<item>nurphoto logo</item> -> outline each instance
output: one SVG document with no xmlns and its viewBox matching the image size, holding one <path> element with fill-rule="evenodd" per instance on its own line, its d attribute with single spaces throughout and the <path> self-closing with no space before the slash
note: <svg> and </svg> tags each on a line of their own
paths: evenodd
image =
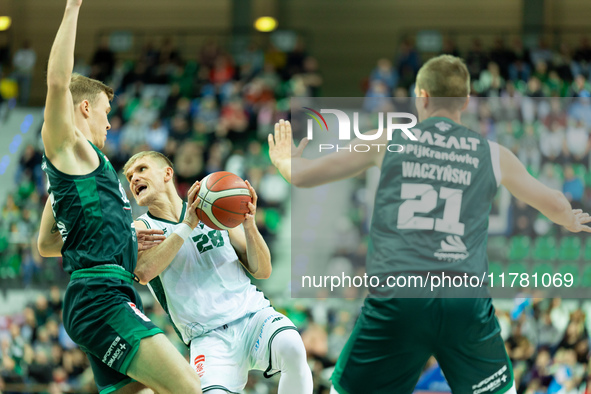
<svg viewBox="0 0 591 394">
<path fill-rule="evenodd" d="M 375 133 L 371 134 L 365 134 L 359 130 L 359 112 L 353 112 L 353 121 L 351 122 L 349 115 L 342 110 L 334 109 L 321 109 L 318 111 L 308 107 L 303 107 L 311 118 L 307 120 L 307 136 L 308 140 L 313 140 L 314 134 L 314 122 L 323 130 L 329 131 L 328 123 L 322 114 L 330 114 L 335 116 L 338 124 L 338 139 L 341 141 L 349 141 L 353 138 L 365 141 L 375 141 L 381 138 L 385 130 L 387 139 L 390 142 L 393 135 L 396 130 L 400 130 L 407 138 L 413 141 L 418 140 L 414 133 L 409 130 L 418 124 L 416 116 L 410 113 L 398 112 L 378 112 L 378 127 Z M 319 144 L 319 151 L 339 151 L 343 150 L 359 152 L 369 152 L 372 148 L 372 146 L 377 148 L 378 152 L 382 149 L 386 149 L 390 152 L 400 152 L 404 151 L 404 146 L 399 144 L 369 144 L 361 143 L 341 145 L 337 144 L 325 144 Z M 410 120 L 410 122 L 404 123 L 397 123 L 401 118 Z"/>
</svg>

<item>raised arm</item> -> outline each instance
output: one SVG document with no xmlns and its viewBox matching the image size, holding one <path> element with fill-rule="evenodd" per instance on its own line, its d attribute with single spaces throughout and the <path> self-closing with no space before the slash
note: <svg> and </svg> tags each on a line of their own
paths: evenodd
<svg viewBox="0 0 591 394">
<path fill-rule="evenodd" d="M 74 53 L 77 25 L 77 21 L 82 0 L 68 0 L 63 18 L 52 47 L 49 58 L 47 74 L 47 81 L 48 87 L 42 132 L 42 136 L 46 155 L 50 160 L 56 157 L 64 148 L 73 144 L 75 140 L 75 127 L 73 101 L 69 88 L 74 62 Z"/>
<path fill-rule="evenodd" d="M 503 146 L 499 146 L 501 173 L 501 182 L 509 191 L 513 196 L 535 208 L 549 219 L 555 223 L 563 226 L 568 230 L 572 232 L 578 232 L 582 231 L 591 232 L 591 228 L 585 224 L 591 221 L 589 215 L 579 210 L 573 210 L 570 204 L 562 192 L 549 188 L 529 174 L 524 166 L 512 152 Z"/>
<path fill-rule="evenodd" d="M 275 134 L 268 137 L 269 147 L 269 152 L 272 162 L 287 181 L 298 187 L 312 187 L 355 176 L 373 166 L 381 166 L 384 155 L 387 139 L 385 134 L 373 144 L 368 152 L 341 151 L 326 155 L 316 159 L 307 159 L 301 157 L 303 150 L 307 144 L 307 139 L 304 139 L 297 148 L 293 141 L 291 126 L 289 122 L 281 120 L 275 127 Z M 350 144 L 365 143 L 359 139 L 355 139 Z"/>
<path fill-rule="evenodd" d="M 248 205 L 250 212 L 246 214 L 246 219 L 242 227 L 237 227 L 228 231 L 231 243 L 237 253 L 242 264 L 256 279 L 268 279 L 272 271 L 270 252 L 268 247 L 264 239 L 258 230 L 255 218 L 256 212 L 257 196 L 253 187 L 246 181 L 252 197 L 253 202 Z"/>
<path fill-rule="evenodd" d="M 63 241 L 54 218 L 51 206 L 50 198 L 48 198 L 43 211 L 40 225 L 39 236 L 37 244 L 39 253 L 42 257 L 56 257 L 61 256 L 61 250 L 63 245 Z"/>
</svg>

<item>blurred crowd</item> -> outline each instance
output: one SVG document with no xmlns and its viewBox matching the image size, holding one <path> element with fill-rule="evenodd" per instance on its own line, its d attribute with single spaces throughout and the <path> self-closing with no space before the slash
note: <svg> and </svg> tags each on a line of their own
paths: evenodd
<svg viewBox="0 0 591 394">
<path fill-rule="evenodd" d="M 280 225 L 289 193 L 288 185 L 269 162 L 266 139 L 276 121 L 289 117 L 289 97 L 318 95 L 323 81 L 316 60 L 308 54 L 301 40 L 288 51 L 281 51 L 271 44 L 265 49 L 252 45 L 234 57 L 213 41 L 206 42 L 197 55 L 197 60 L 185 60 L 170 39 L 165 39 L 159 47 L 149 41 L 134 61 L 119 61 L 105 42 L 100 45 L 88 64 L 82 60 L 77 61 L 74 71 L 104 81 L 115 89 L 115 94 L 109 118 L 111 124 L 104 151 L 118 172 L 130 156 L 140 151 L 153 150 L 165 153 L 174 164 L 179 193 L 183 197 L 192 183 L 215 171 L 230 171 L 251 182 L 259 197 L 257 216 L 259 229 L 270 245 Z M 58 259 L 44 259 L 39 256 L 35 245 L 42 208 L 47 197 L 44 174 L 40 170 L 42 147 L 40 142 L 36 145 L 27 146 L 21 159 L 15 182 L 19 190 L 9 195 L 1 213 L 0 236 L 0 281 L 4 279 L 8 286 L 28 286 L 35 280 L 43 283 L 68 280 L 61 271 Z M 138 216 L 145 211 L 134 205 L 134 215 Z M 126 180 L 122 176 L 121 183 L 128 189 Z"/>
<path fill-rule="evenodd" d="M 213 41 L 205 43 L 194 60 L 187 60 L 170 39 L 159 44 L 147 43 L 134 61 L 119 60 L 104 41 L 88 63 L 78 59 L 75 71 L 104 81 L 116 89 L 110 117 L 111 126 L 104 151 L 118 171 L 132 154 L 142 150 L 157 150 L 169 156 L 174 163 L 179 192 L 183 197 L 193 181 L 215 171 L 228 170 L 250 181 L 259 194 L 258 226 L 272 248 L 289 199 L 289 187 L 269 162 L 265 140 L 275 121 L 289 117 L 289 97 L 319 97 L 323 81 L 315 58 L 310 56 L 300 40 L 290 51 L 253 46 L 233 56 Z M 469 127 L 511 149 L 534 175 L 551 188 L 563 190 L 574 207 L 586 208 L 591 191 L 589 129 L 591 125 L 591 87 L 587 81 L 591 68 L 591 46 L 585 38 L 574 51 L 565 46 L 549 49 L 542 39 L 536 48 L 526 49 L 518 39 L 508 47 L 501 38 L 490 48 L 484 48 L 477 39 L 467 51 L 459 51 L 451 41 L 445 41 L 445 53 L 463 56 L 472 75 L 472 101 L 462 120 Z M 588 309 L 576 301 L 570 303 L 521 295 L 512 306 L 496 310 L 513 367 L 519 394 L 569 394 L 591 392 L 587 385 L 591 372 L 588 360 Z M 24 383 L 47 385 L 49 392 L 95 392 L 86 358 L 66 335 L 61 322 L 61 293 L 56 286 L 19 314 L 0 318 L 0 386 L 18 388 Z M 15 181 L 19 188 L 7 198 L 0 220 L 0 282 L 4 288 L 67 283 L 59 259 L 39 257 L 36 242 L 39 219 L 46 196 L 44 177 L 40 169 L 42 147 L 38 144 L 26 147 Z M 329 300 L 308 305 L 290 301 L 282 311 L 300 328 L 314 374 L 315 393 L 328 393 L 330 372 L 351 331 L 361 305 L 357 301 Z M 423 59 L 410 39 L 402 43 L 395 59 L 380 59 L 364 87 L 368 98 L 411 97 L 416 74 Z M 366 178 L 356 177 L 359 191 L 352 196 L 354 208 L 339 226 L 343 241 L 330 263 L 356 271 L 364 269 L 371 204 L 365 192 Z M 513 201 L 507 213 L 512 220 L 502 237 L 522 236 L 533 237 L 562 234 L 534 211 Z M 247 394 L 270 394 L 276 392 L 276 381 L 269 382 L 253 372 L 247 387 Z M 147 313 L 186 354 L 162 310 L 157 305 Z M 394 108 L 404 104 L 403 100 L 369 101 Z M 432 359 L 426 367 L 426 375 L 439 368 Z M 143 210 L 134 206 L 134 215 L 139 216 Z M 497 200 L 492 214 L 500 210 Z"/>
</svg>

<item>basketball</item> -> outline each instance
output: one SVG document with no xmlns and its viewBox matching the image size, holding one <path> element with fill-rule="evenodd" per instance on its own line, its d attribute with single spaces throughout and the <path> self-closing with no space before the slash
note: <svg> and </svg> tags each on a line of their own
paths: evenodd
<svg viewBox="0 0 591 394">
<path fill-rule="evenodd" d="M 239 226 L 245 219 L 245 214 L 249 212 L 248 203 L 253 201 L 249 190 L 244 180 L 231 172 L 221 171 L 210 174 L 201 181 L 200 189 L 198 195 L 201 201 L 197 209 L 197 215 L 200 221 L 211 228 L 219 230 L 226 230 Z"/>
</svg>

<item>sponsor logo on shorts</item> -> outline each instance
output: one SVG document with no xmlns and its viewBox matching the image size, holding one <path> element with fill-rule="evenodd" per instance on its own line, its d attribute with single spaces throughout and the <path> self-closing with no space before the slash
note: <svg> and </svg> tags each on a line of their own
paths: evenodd
<svg viewBox="0 0 591 394">
<path fill-rule="evenodd" d="M 507 374 L 507 366 L 505 365 L 500 369 L 492 375 L 483 380 L 477 384 L 472 386 L 473 394 L 477 394 L 494 391 L 506 383 L 509 378 Z"/>
<path fill-rule="evenodd" d="M 194 367 L 199 376 L 199 377 L 203 377 L 205 370 L 204 372 L 205 356 L 203 355 L 198 355 L 194 360 Z"/>
<path fill-rule="evenodd" d="M 271 324 L 283 318 L 284 317 L 279 314 L 274 314 L 270 316 L 269 316 L 264 320 L 260 330 L 259 335 L 255 344 L 255 352 L 259 350 L 265 326 L 269 320 L 273 319 L 271 322 Z"/>
<path fill-rule="evenodd" d="M 111 367 L 115 361 L 119 360 L 123 354 L 123 353 L 127 348 L 127 344 L 121 343 L 121 337 L 117 336 L 111 344 L 109 348 L 101 361 Z"/>
<path fill-rule="evenodd" d="M 134 312 L 143 320 L 147 322 L 148 322 L 152 321 L 140 311 L 134 303 L 128 302 L 128 303 Z"/>
</svg>

